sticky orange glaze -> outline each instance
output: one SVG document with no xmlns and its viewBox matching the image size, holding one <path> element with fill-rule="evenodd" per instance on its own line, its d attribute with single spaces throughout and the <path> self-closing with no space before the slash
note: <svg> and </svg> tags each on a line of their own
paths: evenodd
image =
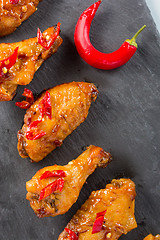
<svg viewBox="0 0 160 240">
<path fill-rule="evenodd" d="M 133 229 L 137 227 L 137 225 L 134 214 L 135 197 L 136 195 L 135 188 L 135 184 L 129 179 L 120 179 L 118 180 L 112 180 L 111 184 L 106 185 L 106 188 L 98 191 L 93 191 L 88 199 L 76 213 L 68 224 L 67 227 L 78 235 L 78 240 L 105 240 L 103 239 L 117 240 L 122 234 L 126 234 Z M 96 214 L 106 210 L 107 210 L 104 218 L 104 222 L 101 231 L 97 233 L 93 234 L 92 233 L 93 224 L 96 218 Z M 69 239 L 68 233 L 64 230 L 59 236 L 59 240 L 65 240 Z"/>
<path fill-rule="evenodd" d="M 146 240 L 160 240 L 160 235 L 152 236 L 154 235 L 150 234 L 148 236 L 143 239 Z"/>
<path fill-rule="evenodd" d="M 26 197 L 30 202 L 30 204 L 37 216 L 41 217 L 52 216 L 63 214 L 68 211 L 71 206 L 75 203 L 78 197 L 82 187 L 86 180 L 88 176 L 94 172 L 97 167 L 106 167 L 111 160 L 111 155 L 103 150 L 102 148 L 90 145 L 87 150 L 82 153 L 77 159 L 70 162 L 65 166 L 60 166 L 56 165 L 43 168 L 36 173 L 31 180 L 26 183 L 26 188 L 28 192 Z M 52 177 L 46 179 L 40 180 L 40 178 L 45 171 L 52 171 L 54 170 L 63 170 L 67 176 L 64 179 L 64 186 L 62 192 L 56 192 L 52 194 L 46 198 L 40 201 L 38 200 L 39 198 L 40 191 L 49 184 L 56 180 L 58 178 Z"/>
<path fill-rule="evenodd" d="M 21 25 L 21 23 L 25 20 L 36 11 L 36 8 L 39 3 L 39 0 L 19 0 L 19 3 L 15 4 L 11 4 L 9 0 L 0 0 L 0 37 L 7 35 L 11 33 L 16 30 L 17 27 Z"/>
<path fill-rule="evenodd" d="M 16 63 L 11 67 L 7 73 L 2 75 L 0 78 L 0 101 L 8 101 L 12 99 L 15 94 L 17 86 L 20 85 L 26 85 L 30 83 L 32 81 L 34 74 L 46 59 L 56 52 L 61 44 L 62 44 L 62 40 L 60 36 L 58 36 L 54 43 L 49 50 L 44 49 L 37 41 L 37 37 L 28 39 L 20 42 L 12 43 L 1 43 L 0 46 L 0 60 L 2 60 L 8 58 L 13 52 L 16 47 L 19 47 L 18 52 L 18 57 Z M 56 31 L 56 27 L 50 27 L 44 32 L 44 36 L 49 35 L 49 36 Z"/>
<path fill-rule="evenodd" d="M 51 96 L 52 114 L 52 119 L 50 119 L 45 115 L 42 119 L 42 121 L 39 125 L 39 129 L 45 131 L 47 134 L 40 139 L 36 140 L 26 140 L 26 133 L 28 130 L 28 125 L 29 123 L 41 118 L 40 113 L 38 107 L 39 103 L 42 99 L 44 97 L 45 93 L 42 94 L 40 98 L 38 98 L 32 106 L 28 109 L 24 118 L 24 124 L 22 128 L 18 134 L 18 146 L 19 154 L 24 158 L 29 156 L 33 161 L 37 162 L 41 160 L 53 150 L 58 146 L 60 146 L 65 138 L 83 122 L 86 118 L 92 101 L 95 101 L 97 96 L 98 92 L 94 84 L 90 83 L 78 82 L 73 82 L 60 85 L 48 90 Z"/>
</svg>

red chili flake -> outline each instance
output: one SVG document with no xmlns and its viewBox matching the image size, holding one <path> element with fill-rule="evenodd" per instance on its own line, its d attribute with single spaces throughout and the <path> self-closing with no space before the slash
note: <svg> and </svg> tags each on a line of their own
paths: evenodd
<svg viewBox="0 0 160 240">
<path fill-rule="evenodd" d="M 16 62 L 17 57 L 18 53 L 18 48 L 20 47 L 16 47 L 12 54 L 7 58 L 3 60 L 0 61 L 0 76 L 1 78 L 2 74 L 7 73 L 7 69 L 8 71 Z"/>
<path fill-rule="evenodd" d="M 71 230 L 67 228 L 65 228 L 65 230 L 69 235 L 69 239 L 72 240 L 78 240 L 78 236 L 75 234 L 77 233 L 75 233 Z"/>
<path fill-rule="evenodd" d="M 26 122 L 27 125 L 30 125 L 31 121 L 31 117 L 28 117 L 28 118 Z"/>
<path fill-rule="evenodd" d="M 40 102 L 38 106 L 40 113 L 40 114 L 42 117 L 43 118 L 45 114 L 49 117 L 50 120 L 52 117 L 51 110 L 52 112 L 51 103 L 51 97 L 49 92 L 47 90 L 45 94 L 45 95 L 41 101 Z"/>
<path fill-rule="evenodd" d="M 62 178 L 60 178 L 56 180 L 55 181 L 48 185 L 44 188 L 41 190 L 39 200 L 40 201 L 45 198 L 48 197 L 48 196 L 56 191 L 60 191 L 61 192 L 63 188 L 64 184 L 64 179 Z"/>
<path fill-rule="evenodd" d="M 42 33 L 41 32 L 39 28 L 38 27 L 37 33 L 38 43 L 47 50 L 49 50 L 51 46 L 52 46 L 59 34 L 60 30 L 60 25 L 61 25 L 58 21 L 56 32 L 51 35 L 49 40 L 47 42 L 46 38 L 44 38 Z"/>
<path fill-rule="evenodd" d="M 23 94 L 21 95 L 26 97 L 26 101 L 18 102 L 14 103 L 17 104 L 15 105 L 23 109 L 27 109 L 31 106 L 34 101 L 34 97 L 32 91 L 26 88 L 25 87 Z"/>
<path fill-rule="evenodd" d="M 96 219 L 93 225 L 92 231 L 92 235 L 93 234 L 97 233 L 101 231 L 104 220 L 104 216 L 107 210 L 105 210 L 105 211 L 97 213 L 96 215 Z"/>
<path fill-rule="evenodd" d="M 19 3 L 19 0 L 10 0 L 8 1 L 12 4 L 16 4 Z"/>
<path fill-rule="evenodd" d="M 42 122 L 42 120 L 36 120 L 31 123 L 30 124 L 28 127 L 28 131 L 26 133 L 26 138 L 29 140 L 36 140 L 41 138 L 45 135 L 47 135 L 45 134 L 47 133 L 42 130 L 39 131 L 35 128 L 38 128 L 38 124 Z"/>
<path fill-rule="evenodd" d="M 55 171 L 50 172 L 52 171 L 46 171 L 41 175 L 40 180 L 52 177 L 66 177 L 66 173 L 62 170 L 53 170 Z"/>
<path fill-rule="evenodd" d="M 62 145 L 62 141 L 56 140 L 55 139 L 54 144 L 57 146 L 55 147 L 60 147 Z"/>
<path fill-rule="evenodd" d="M 38 209 L 37 208 L 37 213 L 36 213 L 40 219 L 42 217 L 46 214 L 46 211 L 43 207 Z"/>
</svg>

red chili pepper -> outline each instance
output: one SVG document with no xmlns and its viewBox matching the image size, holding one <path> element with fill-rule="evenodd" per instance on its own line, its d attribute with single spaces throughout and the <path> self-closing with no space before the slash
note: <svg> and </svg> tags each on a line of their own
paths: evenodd
<svg viewBox="0 0 160 240">
<path fill-rule="evenodd" d="M 16 4 L 19 3 L 19 0 L 10 0 L 8 1 L 12 4 Z"/>
<path fill-rule="evenodd" d="M 23 94 L 21 95 L 26 97 L 26 101 L 30 102 L 28 103 L 33 103 L 34 102 L 34 98 L 33 93 L 32 91 L 26 88 L 25 87 Z"/>
<path fill-rule="evenodd" d="M 14 103 L 17 104 L 15 105 L 23 109 L 27 109 L 31 106 L 34 101 L 34 97 L 32 91 L 26 88 L 25 87 L 23 94 L 21 95 L 26 97 L 26 101 L 18 102 Z"/>
<path fill-rule="evenodd" d="M 62 170 L 53 170 L 55 171 L 50 172 L 52 171 L 46 171 L 41 175 L 40 180 L 52 177 L 66 177 L 66 173 Z"/>
<path fill-rule="evenodd" d="M 28 127 L 29 129 L 33 128 L 37 128 L 39 123 L 43 122 L 42 121 L 42 119 L 38 120 L 36 120 L 31 123 L 30 124 Z"/>
<path fill-rule="evenodd" d="M 23 102 L 16 102 L 15 104 L 16 106 L 21 108 L 22 109 L 27 109 L 32 105 L 30 103 L 26 101 L 21 101 Z"/>
<path fill-rule="evenodd" d="M 41 101 L 40 102 L 38 106 L 40 113 L 40 114 L 42 117 L 43 118 L 45 114 L 51 119 L 52 118 L 51 109 L 52 111 L 51 104 L 51 97 L 49 92 L 47 90 L 45 94 L 45 95 Z"/>
<path fill-rule="evenodd" d="M 3 60 L 0 61 L 0 77 L 1 77 L 3 73 L 4 75 L 4 71 L 3 71 L 5 67 L 8 71 L 16 62 L 16 61 L 18 53 L 18 48 L 20 47 L 16 47 L 12 54 L 7 58 Z"/>
<path fill-rule="evenodd" d="M 136 39 L 139 34 L 146 26 L 145 24 L 136 34 L 135 34 L 133 38 L 129 40 L 129 39 L 124 42 L 119 49 L 115 51 L 112 53 L 103 53 L 95 49 L 91 43 L 90 40 L 89 36 L 90 28 L 92 21 L 98 8 L 101 3 L 101 0 L 99 0 L 94 4 L 84 11 L 81 15 L 78 21 L 75 29 L 74 38 L 75 44 L 78 52 L 82 59 L 95 68 L 107 70 L 113 69 L 121 66 L 128 62 L 131 57 L 133 56 L 137 49 L 137 46 Z"/>
<path fill-rule="evenodd" d="M 38 43 L 47 50 L 51 49 L 50 48 L 53 44 L 58 36 L 60 31 L 60 27 L 61 23 L 58 22 L 56 32 L 51 35 L 49 40 L 48 41 L 44 38 L 42 33 L 41 32 L 39 28 L 38 27 L 37 33 Z"/>
<path fill-rule="evenodd" d="M 26 137 L 28 140 L 36 140 L 42 138 L 45 134 L 46 136 L 46 132 L 42 131 L 44 130 L 41 130 L 36 133 L 35 130 L 32 129 L 28 131 L 27 130 Z"/>
<path fill-rule="evenodd" d="M 96 219 L 102 216 L 105 216 L 107 210 L 105 210 L 105 211 L 97 213 L 96 215 Z"/>
<path fill-rule="evenodd" d="M 31 123 L 30 124 L 28 127 L 28 131 L 26 133 L 26 138 L 29 140 L 36 140 L 41 138 L 45 135 L 47 135 L 45 134 L 47 133 L 42 130 L 39 131 L 35 128 L 38 128 L 38 124 L 42 122 L 42 120 L 36 120 Z"/>
<path fill-rule="evenodd" d="M 92 235 L 93 234 L 100 232 L 102 228 L 104 219 L 104 216 L 107 210 L 105 210 L 105 211 L 97 213 L 96 215 L 96 219 L 93 225 L 92 231 Z"/>
<path fill-rule="evenodd" d="M 55 181 L 48 185 L 44 188 L 41 190 L 39 200 L 40 201 L 45 198 L 48 197 L 48 196 L 56 191 L 60 191 L 61 192 L 63 188 L 64 184 L 64 179 L 62 178 L 60 178 L 56 180 Z"/>
<path fill-rule="evenodd" d="M 78 236 L 75 234 L 77 233 L 75 233 L 71 230 L 67 228 L 65 228 L 65 231 L 68 233 L 70 238 L 68 239 L 73 240 L 78 240 Z"/>
</svg>

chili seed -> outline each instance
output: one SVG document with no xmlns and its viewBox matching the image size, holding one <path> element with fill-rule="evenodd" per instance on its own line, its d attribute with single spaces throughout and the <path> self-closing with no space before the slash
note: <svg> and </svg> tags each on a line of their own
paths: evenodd
<svg viewBox="0 0 160 240">
<path fill-rule="evenodd" d="M 107 236 L 107 238 L 111 238 L 111 233 L 108 233 Z"/>
<path fill-rule="evenodd" d="M 2 69 L 4 74 L 8 72 L 6 71 L 8 71 L 6 67 L 5 67 Z"/>
<path fill-rule="evenodd" d="M 23 6 L 22 7 L 22 12 L 25 12 L 23 13 L 27 12 L 27 6 L 25 5 Z"/>
</svg>

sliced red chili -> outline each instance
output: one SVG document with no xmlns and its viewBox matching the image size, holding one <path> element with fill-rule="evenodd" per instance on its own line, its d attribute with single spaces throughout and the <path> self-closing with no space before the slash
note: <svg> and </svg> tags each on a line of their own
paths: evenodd
<svg viewBox="0 0 160 240">
<path fill-rule="evenodd" d="M 52 112 L 51 114 L 52 109 L 51 104 L 51 96 L 49 92 L 47 90 L 45 94 L 45 95 L 41 101 L 40 102 L 38 106 L 40 113 L 40 114 L 43 118 L 45 114 L 49 117 L 50 120 L 52 117 Z"/>
<path fill-rule="evenodd" d="M 96 215 L 96 219 L 100 217 L 105 215 L 107 210 L 105 210 L 105 211 L 97 213 Z"/>
<path fill-rule="evenodd" d="M 8 1 L 12 4 L 16 4 L 19 3 L 19 0 L 10 0 Z"/>
<path fill-rule="evenodd" d="M 14 103 L 17 104 L 15 105 L 23 109 L 27 109 L 31 106 L 34 101 L 34 97 L 32 91 L 26 88 L 25 87 L 23 94 L 21 95 L 26 97 L 26 101 L 18 102 Z"/>
<path fill-rule="evenodd" d="M 102 228 L 104 220 L 104 216 L 107 210 L 105 210 L 105 211 L 97 213 L 96 215 L 96 219 L 93 225 L 92 231 L 92 235 L 93 234 L 100 232 Z"/>
<path fill-rule="evenodd" d="M 42 119 L 38 120 L 36 120 L 31 123 L 30 124 L 28 127 L 29 129 L 33 128 L 37 128 L 39 123 L 43 122 L 42 121 Z"/>
<path fill-rule="evenodd" d="M 42 130 L 39 131 L 35 128 L 38 128 L 38 124 L 42 122 L 42 120 L 36 120 L 31 123 L 30 124 L 28 127 L 28 131 L 26 133 L 26 138 L 29 140 L 36 140 L 41 138 L 45 135 L 47 135 L 45 134 L 47 133 Z"/>
<path fill-rule="evenodd" d="M 38 106 L 38 107 L 40 114 L 42 117 L 43 118 L 45 114 L 45 96 L 40 102 Z"/>
<path fill-rule="evenodd" d="M 55 171 L 50 172 L 52 171 L 46 171 L 41 175 L 40 180 L 52 177 L 66 177 L 66 173 L 62 170 L 53 170 Z"/>
<path fill-rule="evenodd" d="M 60 178 L 56 180 L 55 181 L 48 185 L 44 188 L 41 190 L 39 200 L 40 201 L 45 198 L 47 197 L 56 191 L 60 191 L 61 192 L 63 188 L 64 184 L 64 179 L 62 178 Z"/>
<path fill-rule="evenodd" d="M 4 75 L 4 69 L 6 68 L 8 71 L 16 62 L 16 61 L 18 53 L 18 48 L 20 47 L 16 47 L 12 54 L 7 58 L 5 59 L 0 61 L 0 75 L 1 77 L 3 73 Z"/>
<path fill-rule="evenodd" d="M 135 34 L 133 38 L 129 40 L 129 39 L 124 42 L 119 49 L 111 53 L 103 53 L 94 48 L 90 41 L 89 35 L 90 31 L 90 27 L 93 19 L 102 1 L 100 0 L 98 1 L 92 5 L 83 12 L 78 20 L 75 30 L 74 37 L 75 44 L 78 52 L 82 59 L 90 65 L 96 68 L 101 69 L 108 70 L 116 68 L 121 66 L 128 62 L 131 57 L 133 56 L 137 49 L 137 46 L 136 39 L 140 32 L 146 27 L 145 25 Z"/>
<path fill-rule="evenodd" d="M 77 237 L 76 233 L 71 230 L 67 228 L 65 228 L 65 230 L 69 235 L 70 238 L 68 239 L 73 240 L 78 240 L 78 235 Z"/>
<path fill-rule="evenodd" d="M 25 101 L 21 101 L 23 102 L 16 102 L 15 104 L 16 106 L 21 108 L 22 109 L 27 109 L 31 106 L 29 102 Z"/>
<path fill-rule="evenodd" d="M 39 28 L 38 27 L 37 33 L 38 43 L 47 50 L 49 50 L 51 46 L 52 46 L 59 34 L 60 30 L 60 25 L 61 25 L 58 21 L 56 32 L 51 35 L 49 40 L 47 42 L 46 38 L 44 38 L 42 33 L 41 32 Z"/>
<path fill-rule="evenodd" d="M 34 98 L 33 93 L 32 91 L 26 88 L 25 87 L 23 94 L 21 95 L 26 97 L 26 101 L 27 101 L 32 104 L 34 102 Z"/>
<path fill-rule="evenodd" d="M 42 138 L 45 134 L 46 136 L 46 132 L 42 131 L 44 130 L 41 130 L 37 132 L 34 132 L 36 131 L 32 129 L 28 131 L 27 130 L 26 137 L 28 140 L 36 140 Z"/>
</svg>

